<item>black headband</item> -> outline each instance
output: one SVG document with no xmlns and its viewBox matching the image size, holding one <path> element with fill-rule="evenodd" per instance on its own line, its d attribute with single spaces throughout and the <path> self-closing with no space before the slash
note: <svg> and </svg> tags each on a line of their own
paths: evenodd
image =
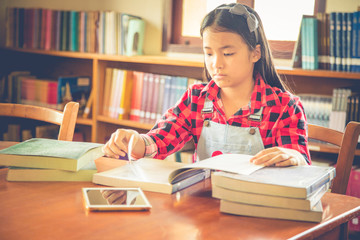
<svg viewBox="0 0 360 240">
<path fill-rule="evenodd" d="M 237 4 L 233 6 L 224 6 L 216 8 L 218 9 L 229 9 L 229 11 L 230 13 L 238 15 L 243 16 L 246 18 L 247 24 L 250 32 L 254 32 L 256 40 L 256 43 L 258 43 L 258 33 L 256 30 L 258 27 L 258 21 L 256 17 L 253 13 L 250 13 L 244 5 L 240 4 Z"/>
</svg>

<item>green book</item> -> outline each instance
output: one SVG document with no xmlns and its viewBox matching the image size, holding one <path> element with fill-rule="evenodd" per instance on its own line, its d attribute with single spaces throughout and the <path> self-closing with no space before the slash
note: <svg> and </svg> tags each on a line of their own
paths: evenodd
<svg viewBox="0 0 360 240">
<path fill-rule="evenodd" d="M 104 155 L 101 149 L 103 144 L 84 142 L 76 142 L 55 140 L 51 139 L 34 138 L 2 150 L 0 150 L 0 165 L 31 168 L 38 168 L 55 169 L 73 171 L 78 171 L 88 163 Z"/>
<path fill-rule="evenodd" d="M 70 28 L 69 33 L 69 41 L 70 49 L 68 50 L 74 51 L 78 51 L 78 27 L 79 29 L 78 23 L 78 19 L 79 13 L 75 11 L 70 11 L 70 20 L 69 24 Z"/>
<path fill-rule="evenodd" d="M 91 182 L 93 176 L 97 171 L 96 166 L 94 161 L 91 161 L 88 163 L 78 171 L 76 172 L 63 170 L 53 169 L 28 168 L 18 167 L 10 167 L 7 174 L 7 181 L 55 181 L 61 182 L 70 181 L 76 181 Z"/>
</svg>

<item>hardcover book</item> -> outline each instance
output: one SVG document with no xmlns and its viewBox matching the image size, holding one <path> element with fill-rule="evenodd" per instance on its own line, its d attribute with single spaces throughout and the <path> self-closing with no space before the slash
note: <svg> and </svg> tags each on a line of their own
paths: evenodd
<svg viewBox="0 0 360 240">
<path fill-rule="evenodd" d="M 329 188 L 330 184 L 328 183 L 321 187 L 306 199 L 300 199 L 296 198 L 275 196 L 253 193 L 232 190 L 212 184 L 212 196 L 216 198 L 234 202 L 271 207 L 285 208 L 303 210 L 311 210 L 320 200 Z"/>
<path fill-rule="evenodd" d="M 58 169 L 72 171 L 77 171 L 87 164 L 88 162 L 93 161 L 103 155 L 101 148 L 102 148 L 103 144 L 84 142 L 77 142 L 63 141 L 51 139 L 34 138 L 1 150 L 0 151 L 0 165 L 7 166 L 25 167 L 32 168 L 43 168 Z"/>
<path fill-rule="evenodd" d="M 277 208 L 264 206 L 245 204 L 223 200 L 220 200 L 220 211 L 226 213 L 234 214 L 238 215 L 258 217 L 271 218 L 302 221 L 317 222 L 321 222 L 323 214 L 323 210 L 321 200 L 309 211 L 281 208 Z"/>
<path fill-rule="evenodd" d="M 267 195 L 306 199 L 324 185 L 332 181 L 335 176 L 336 172 L 334 167 L 327 167 L 303 165 L 305 166 L 275 167 L 266 167 L 258 170 L 249 175 L 244 175 L 221 172 L 215 172 L 212 176 L 212 183 L 217 186 L 233 190 Z"/>
<path fill-rule="evenodd" d="M 62 170 L 54 169 L 27 168 L 15 167 L 10 167 L 7 174 L 7 181 L 58 181 L 62 182 L 69 181 L 82 181 L 91 182 L 93 176 L 97 171 L 94 161 L 91 161 L 88 163 L 78 171 L 75 172 L 71 171 Z"/>
</svg>

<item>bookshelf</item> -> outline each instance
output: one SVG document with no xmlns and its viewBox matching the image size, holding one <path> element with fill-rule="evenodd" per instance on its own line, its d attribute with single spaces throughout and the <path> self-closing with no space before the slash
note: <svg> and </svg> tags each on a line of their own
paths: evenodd
<svg viewBox="0 0 360 240">
<path fill-rule="evenodd" d="M 171 75 L 202 79 L 203 73 L 203 62 L 200 60 L 177 58 L 164 56 L 121 56 L 74 52 L 58 51 L 49 51 L 33 49 L 7 48 L 0 48 L 0 57 L 2 64 L 0 67 L 0 73 L 5 74 L 17 70 L 28 70 L 36 75 L 56 78 L 61 75 L 87 75 L 91 77 L 92 81 L 92 87 L 95 91 L 95 98 L 89 118 L 85 119 L 80 117 L 77 121 L 77 127 L 84 132 L 86 141 L 98 142 L 103 143 L 118 127 L 131 128 L 141 132 L 146 132 L 152 127 L 152 123 L 143 123 L 127 120 L 121 120 L 115 119 L 101 115 L 104 99 L 103 92 L 105 79 L 105 69 L 109 67 L 160 74 Z M 346 87 L 354 89 L 360 89 L 360 73 L 340 72 L 321 70 L 309 70 L 285 68 L 278 68 L 278 71 L 282 78 L 287 81 L 289 85 L 295 94 L 308 93 L 324 94 L 331 95 L 333 88 L 340 87 Z M 336 153 L 336 148 L 329 146 L 322 146 L 312 145 L 310 150 L 321 152 Z M 359 149 L 355 154 L 360 155 Z"/>
</svg>

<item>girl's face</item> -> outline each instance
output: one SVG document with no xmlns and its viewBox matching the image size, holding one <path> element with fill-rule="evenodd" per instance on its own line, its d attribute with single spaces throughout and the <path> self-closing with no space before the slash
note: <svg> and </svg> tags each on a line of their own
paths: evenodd
<svg viewBox="0 0 360 240">
<path fill-rule="evenodd" d="M 259 45 L 251 52 L 241 36 L 232 32 L 223 32 L 215 31 L 209 26 L 203 33 L 203 48 L 205 56 L 205 64 L 208 71 L 212 78 L 219 87 L 223 89 L 226 88 L 234 88 L 243 86 L 250 81 L 253 81 L 253 72 L 254 64 L 260 59 L 260 47 Z"/>
</svg>

